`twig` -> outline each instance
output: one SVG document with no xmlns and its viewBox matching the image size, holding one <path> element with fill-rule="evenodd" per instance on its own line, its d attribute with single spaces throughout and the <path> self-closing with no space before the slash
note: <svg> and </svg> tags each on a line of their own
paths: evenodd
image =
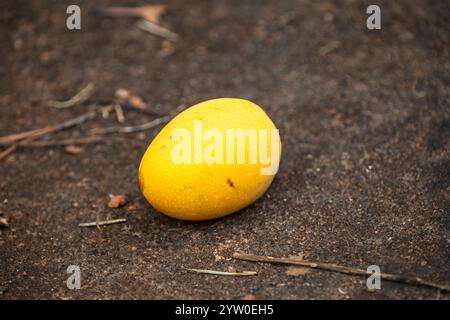
<svg viewBox="0 0 450 320">
<path fill-rule="evenodd" d="M 47 134 L 52 133 L 66 129 L 74 126 L 79 125 L 88 120 L 93 118 L 97 114 L 93 111 L 91 111 L 76 117 L 68 120 L 58 124 L 52 126 L 48 126 L 43 128 L 24 132 L 0 137 L 0 145 L 10 145 L 11 143 L 26 139 L 28 140 L 37 138 L 43 136 Z"/>
<path fill-rule="evenodd" d="M 332 41 L 319 49 L 319 54 L 323 56 L 324 56 L 336 49 L 337 49 L 341 46 L 341 42 L 337 41 Z"/>
<path fill-rule="evenodd" d="M 94 88 L 94 84 L 93 83 L 89 83 L 89 84 L 74 96 L 68 100 L 64 101 L 49 101 L 49 106 L 54 107 L 60 109 L 64 108 L 68 108 L 80 103 L 81 103 L 89 98 L 92 93 Z"/>
<path fill-rule="evenodd" d="M 23 132 L 0 137 L 0 145 L 9 145 L 17 141 L 36 136 L 40 136 L 49 132 L 49 127 L 44 127 L 46 128 L 42 128 Z"/>
<path fill-rule="evenodd" d="M 126 16 L 135 17 L 141 17 L 142 19 L 137 24 L 138 27 L 145 31 L 149 32 L 153 34 L 167 39 L 175 43 L 179 38 L 177 34 L 165 28 L 158 25 L 160 16 L 165 12 L 165 5 L 146 5 L 148 6 L 136 7 L 119 7 L 99 8 L 93 11 L 93 13 L 104 16 L 117 17 L 122 17 Z"/>
<path fill-rule="evenodd" d="M 89 119 L 91 119 L 95 116 L 95 112 L 91 111 L 82 115 L 66 121 L 62 123 L 40 129 L 33 130 L 16 134 L 0 137 L 0 145 L 10 145 L 7 149 L 0 154 L 0 160 L 5 158 L 17 149 L 17 147 L 21 144 L 17 142 L 23 139 L 26 143 L 31 141 L 47 134 L 63 130 L 82 123 Z"/>
<path fill-rule="evenodd" d="M 125 120 L 125 118 L 123 110 L 120 104 L 116 103 L 114 106 L 115 111 L 117 120 L 119 123 L 123 123 Z"/>
<path fill-rule="evenodd" d="M 15 145 L 13 145 L 9 147 L 5 150 L 0 153 L 0 160 L 4 159 L 5 158 L 16 150 L 17 146 Z"/>
<path fill-rule="evenodd" d="M 129 102 L 128 99 L 123 100 L 125 101 L 120 101 L 120 105 L 125 108 L 127 108 L 131 110 L 142 112 L 142 113 L 154 116 L 163 116 L 167 114 L 165 114 L 156 110 L 150 108 L 144 103 L 141 105 L 134 105 Z M 106 99 L 100 98 L 96 99 L 92 98 L 89 98 L 85 100 L 80 102 L 80 104 L 90 104 L 105 105 L 110 106 L 117 102 L 116 100 L 110 99 Z M 38 103 L 41 101 L 39 100 L 35 100 L 31 102 L 34 103 Z"/>
<path fill-rule="evenodd" d="M 141 105 L 134 105 L 130 103 L 125 101 L 121 101 L 120 103 L 122 107 L 128 108 L 128 109 L 141 112 L 148 115 L 156 116 L 161 117 L 166 115 L 168 115 L 150 108 L 144 103 Z"/>
<path fill-rule="evenodd" d="M 125 142 L 125 141 L 129 144 L 134 142 L 134 140 L 130 140 L 122 137 L 110 137 L 107 139 L 101 136 L 90 135 L 92 136 L 86 136 L 71 138 L 54 140 L 32 141 L 21 141 L 14 145 L 17 147 L 33 148 L 48 147 L 53 147 L 74 145 L 81 144 L 100 143 L 121 142 Z"/>
<path fill-rule="evenodd" d="M 215 275 L 232 276 L 248 276 L 255 275 L 258 273 L 254 271 L 233 272 L 227 272 L 210 270 L 202 269 L 184 268 L 187 270 L 198 273 L 209 274 Z"/>
<path fill-rule="evenodd" d="M 355 268 L 326 263 L 311 262 L 290 258 L 278 258 L 266 256 L 259 256 L 250 254 L 238 253 L 237 252 L 232 255 L 236 259 L 254 262 L 259 262 L 281 264 L 296 265 L 309 268 L 319 269 L 346 274 L 355 275 L 367 276 L 368 273 L 364 270 Z M 408 277 L 399 275 L 384 273 L 380 273 L 380 278 L 384 280 L 414 285 L 425 286 L 438 289 L 444 291 L 450 291 L 450 286 L 436 283 L 424 280 L 418 277 Z"/>
<path fill-rule="evenodd" d="M 82 227 L 96 227 L 105 225 L 109 225 L 113 224 L 122 223 L 126 222 L 127 220 L 123 218 L 119 218 L 119 219 L 110 220 L 102 221 L 95 222 L 81 223 L 77 226 Z"/>
<path fill-rule="evenodd" d="M 173 42 L 177 42 L 179 39 L 179 35 L 161 26 L 151 22 L 147 20 L 142 19 L 136 23 L 137 27 L 145 31 L 155 35 L 166 39 Z"/>
<path fill-rule="evenodd" d="M 64 123 L 57 124 L 50 128 L 53 128 L 52 132 L 58 131 L 69 128 L 74 126 L 79 125 L 86 121 L 94 118 L 96 114 L 96 112 L 95 111 L 91 111 L 76 117 L 63 122 Z"/>
<path fill-rule="evenodd" d="M 63 146 L 81 144 L 86 144 L 99 142 L 103 142 L 105 141 L 102 137 L 92 136 L 85 136 L 87 137 L 82 137 L 63 139 L 59 140 L 37 141 L 28 142 L 26 141 L 20 142 L 17 144 L 21 147 L 42 147 Z"/>
<path fill-rule="evenodd" d="M 97 128 L 90 130 L 91 135 L 92 134 L 97 134 L 120 133 L 132 133 L 140 131 L 144 131 L 154 127 L 162 123 L 167 122 L 170 118 L 170 116 L 163 116 L 165 117 L 158 118 L 146 123 L 140 125 L 132 126 L 116 126 L 104 128 Z"/>
</svg>

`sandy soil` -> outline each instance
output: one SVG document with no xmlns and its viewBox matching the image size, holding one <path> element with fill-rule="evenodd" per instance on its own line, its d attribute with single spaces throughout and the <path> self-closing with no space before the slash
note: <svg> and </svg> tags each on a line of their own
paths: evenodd
<svg viewBox="0 0 450 320">
<path fill-rule="evenodd" d="M 110 99 L 118 88 L 125 88 L 144 99 L 152 108 L 165 113 L 214 97 L 239 97 L 249 99 L 264 107 L 280 129 L 284 148 L 280 171 L 268 192 L 252 206 L 220 220 L 198 223 L 177 222 L 158 213 L 145 202 L 137 184 L 137 167 L 144 150 L 160 128 L 124 136 L 121 142 L 108 135 L 109 143 L 85 145 L 79 155 L 68 154 L 63 147 L 43 148 L 20 148 L 0 163 L 0 217 L 8 218 L 9 228 L 0 228 L 0 299 L 33 298 L 137 298 L 154 299 L 167 298 L 238 299 L 250 294 L 263 299 L 433 299 L 450 297 L 434 289 L 384 282 L 380 291 L 368 292 L 363 278 L 315 270 L 294 277 L 287 267 L 232 260 L 234 251 L 276 256 L 304 255 L 304 259 L 364 268 L 375 263 L 384 272 L 398 273 L 450 284 L 449 246 L 450 242 L 450 150 L 448 5 L 447 1 L 378 1 L 382 11 L 382 31 L 368 31 L 365 27 L 365 1 L 168 1 L 168 12 L 161 24 L 180 34 L 181 39 L 168 54 L 162 40 L 136 28 L 134 18 L 103 19 L 90 14 L 94 1 L 3 1 L 0 5 L 0 120 L 0 136 L 61 122 L 95 108 L 91 103 L 59 111 L 47 105 L 49 100 L 70 97 L 91 81 L 96 85 L 93 99 Z M 76 128 L 55 134 L 47 139 L 71 137 L 94 127 L 117 125 L 113 114 L 107 120 L 99 117 Z M 189 273 L 185 267 L 219 270 L 256 270 L 257 277 L 224 277 Z M 68 31 L 65 26 L 66 6 L 77 2 L 82 7 L 82 31 Z M 81 267 L 82 289 L 70 291 L 65 286 L 67 266 L 75 264 Z M 77 227 L 79 223 L 97 219 L 126 218 L 128 222 L 103 229 Z M 109 194 L 126 194 L 128 205 L 118 209 L 107 208 Z M 125 110 L 126 124 L 137 124 L 152 120 L 152 116 Z M 94 6 L 112 6 L 113 1 L 100 0 Z"/>
</svg>

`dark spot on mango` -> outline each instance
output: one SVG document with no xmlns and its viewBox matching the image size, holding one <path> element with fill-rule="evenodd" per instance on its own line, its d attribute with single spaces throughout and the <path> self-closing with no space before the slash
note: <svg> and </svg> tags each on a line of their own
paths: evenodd
<svg viewBox="0 0 450 320">
<path fill-rule="evenodd" d="M 228 178 L 227 181 L 228 185 L 233 188 L 234 188 L 234 184 L 231 180 L 231 179 Z"/>
</svg>

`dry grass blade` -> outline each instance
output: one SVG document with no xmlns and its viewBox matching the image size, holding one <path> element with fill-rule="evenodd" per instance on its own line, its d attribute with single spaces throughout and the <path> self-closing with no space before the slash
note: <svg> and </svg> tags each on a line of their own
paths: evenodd
<svg viewBox="0 0 450 320">
<path fill-rule="evenodd" d="M 213 271 L 215 270 L 200 269 L 186 268 L 186 270 L 188 270 L 192 272 L 207 274 L 215 275 L 230 276 L 250 276 L 255 275 L 258 273 L 254 271 L 233 272 Z"/>
<path fill-rule="evenodd" d="M 49 101 L 48 105 L 52 107 L 58 108 L 60 109 L 64 108 L 68 108 L 80 103 L 84 102 L 86 100 L 90 97 L 92 93 L 94 88 L 94 84 L 93 83 L 89 83 L 89 84 L 73 97 L 66 101 Z"/>
<path fill-rule="evenodd" d="M 236 259 L 254 262 L 259 262 L 279 264 L 296 265 L 309 268 L 321 269 L 323 270 L 347 274 L 354 275 L 367 276 L 368 274 L 366 270 L 326 263 L 302 261 L 302 260 L 290 258 L 278 258 L 266 256 L 259 256 L 250 254 L 238 253 L 236 252 L 232 257 Z M 450 285 L 440 284 L 424 280 L 418 277 L 409 277 L 398 275 L 385 273 L 381 273 L 380 278 L 384 280 L 408 284 L 414 285 L 425 286 L 438 289 L 444 291 L 450 291 Z"/>
<path fill-rule="evenodd" d="M 108 225 L 122 223 L 126 222 L 127 220 L 123 218 L 118 218 L 120 219 L 116 219 L 103 221 L 83 223 L 81 223 L 77 226 L 82 227 L 97 227 L 99 226 Z"/>
</svg>

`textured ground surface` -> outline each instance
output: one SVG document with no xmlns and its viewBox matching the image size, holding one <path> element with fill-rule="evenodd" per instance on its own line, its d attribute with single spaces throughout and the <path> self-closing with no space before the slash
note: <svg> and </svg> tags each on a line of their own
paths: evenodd
<svg viewBox="0 0 450 320">
<path fill-rule="evenodd" d="M 3 1 L 0 5 L 0 135 L 38 128 L 76 116 L 95 106 L 85 105 L 59 111 L 46 105 L 48 100 L 72 96 L 90 81 L 97 85 L 93 97 L 111 98 L 117 88 L 127 88 L 162 112 L 171 112 L 180 106 L 222 96 L 249 98 L 265 108 L 281 131 L 284 152 L 280 171 L 268 193 L 255 204 L 238 213 L 216 221 L 197 223 L 178 222 L 156 213 L 141 196 L 137 181 L 137 166 L 147 145 L 160 129 L 125 136 L 126 141 L 85 146 L 82 153 L 73 156 L 60 148 L 19 149 L 0 163 L 0 217 L 7 217 L 10 227 L 0 229 L 0 299 L 27 298 L 225 298 L 240 298 L 247 294 L 264 299 L 347 299 L 450 298 L 448 294 L 425 288 L 383 282 L 381 291 L 369 293 L 362 278 L 314 270 L 294 277 L 287 267 L 236 261 L 230 257 L 236 251 L 275 256 L 304 255 L 305 259 L 365 268 L 376 263 L 382 271 L 420 277 L 442 283 L 450 283 L 449 247 L 450 243 L 450 140 L 448 34 L 447 1 L 382 1 L 382 31 L 369 32 L 365 27 L 367 3 L 356 1 L 191 1 L 170 1 L 162 23 L 182 36 L 171 55 L 161 52 L 161 40 L 134 27 L 134 19 L 100 19 L 89 14 L 93 1 Z M 255 277 L 223 277 L 188 273 L 183 267 L 259 271 Z M 72 33 L 65 28 L 65 10 L 68 3 L 82 3 L 82 31 Z M 128 223 L 106 227 L 102 232 L 94 228 L 78 228 L 78 223 L 97 219 L 126 217 Z M 108 120 L 99 117 L 79 128 L 53 135 L 52 139 L 71 136 L 93 127 L 116 125 L 113 114 Z M 66 267 L 72 264 L 81 266 L 82 290 L 71 291 L 66 288 Z M 107 208 L 108 194 L 125 193 L 130 201 L 125 207 L 115 210 Z M 127 111 L 126 124 L 149 122 L 151 117 Z M 96 6 L 112 5 L 114 1 L 95 1 Z"/>
</svg>

